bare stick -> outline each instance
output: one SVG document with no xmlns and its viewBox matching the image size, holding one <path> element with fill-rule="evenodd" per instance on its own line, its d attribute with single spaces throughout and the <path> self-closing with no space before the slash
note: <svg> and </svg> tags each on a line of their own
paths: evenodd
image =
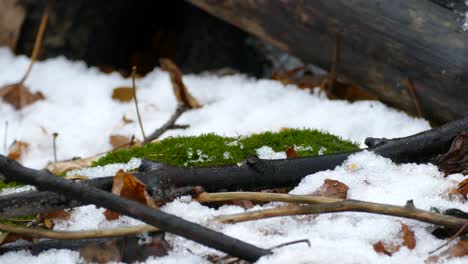
<svg viewBox="0 0 468 264">
<path fill-rule="evenodd" d="M 46 7 L 43 13 L 40 25 L 38 32 L 36 36 L 34 47 L 32 52 L 31 59 L 29 66 L 26 72 L 23 77 L 19 82 L 19 84 L 23 84 L 27 78 L 30 73 L 35 62 L 37 60 L 42 42 L 46 28 L 46 27 L 48 20 L 48 14 L 47 9 Z"/>
<path fill-rule="evenodd" d="M 184 104 L 179 104 L 176 109 L 176 110 L 173 115 L 172 115 L 168 121 L 155 131 L 147 138 L 146 137 L 145 143 L 150 142 L 158 138 L 168 130 L 174 127 L 177 120 L 184 112 L 188 110 L 188 106 L 187 108 Z"/>
<path fill-rule="evenodd" d="M 412 99 L 414 103 L 417 113 L 418 117 L 423 117 L 423 114 L 421 108 L 420 103 L 416 94 L 414 83 L 408 78 L 403 81 L 405 84 L 407 88 L 410 93 Z"/>
<path fill-rule="evenodd" d="M 386 215 L 408 218 L 424 222 L 456 229 L 462 228 L 468 221 L 465 219 L 418 209 L 410 207 L 390 205 L 356 200 L 346 200 L 322 197 L 318 197 L 302 195 L 278 194 L 270 193 L 240 192 L 230 193 L 202 194 L 196 200 L 205 202 L 212 201 L 222 201 L 224 196 L 226 196 L 225 200 L 238 200 L 273 201 L 284 202 L 305 203 L 313 205 L 304 205 L 284 206 L 278 208 L 254 211 L 243 213 L 216 217 L 215 219 L 223 223 L 235 223 L 245 221 L 255 220 L 273 217 L 284 216 L 307 214 L 315 214 L 339 212 L 363 212 Z"/>
<path fill-rule="evenodd" d="M 91 203 L 129 216 L 159 228 L 163 231 L 172 233 L 194 241 L 206 246 L 219 250 L 236 257 L 250 261 L 256 261 L 261 257 L 272 253 L 271 251 L 261 248 L 255 246 L 194 223 L 185 220 L 181 218 L 124 198 L 113 194 L 90 186 L 80 182 L 75 182 L 55 176 L 46 170 L 36 170 L 24 167 L 17 162 L 0 155 L 0 176 L 4 177 L 6 181 L 15 181 L 33 185 L 42 191 L 51 190 L 67 196 L 67 198 L 79 200 L 85 203 Z"/>
<path fill-rule="evenodd" d="M 335 83 L 337 76 L 337 67 L 340 59 L 341 43 L 341 34 L 337 33 L 335 38 L 335 42 L 332 60 L 332 66 L 329 75 L 329 80 L 327 90 L 327 96 L 332 97 L 331 93 L 334 88 Z"/>
<path fill-rule="evenodd" d="M 4 154 L 7 154 L 7 140 L 8 126 L 8 122 L 6 119 L 5 123 L 4 134 Z"/>
<path fill-rule="evenodd" d="M 136 66 L 133 66 L 132 71 L 132 75 L 131 73 L 132 78 L 132 82 L 134 97 L 134 101 L 137 113 L 139 123 L 144 142 L 147 142 L 146 136 L 144 130 L 140 113 L 138 103 L 136 89 L 135 80 L 136 70 Z"/>
<path fill-rule="evenodd" d="M 57 163 L 57 153 L 56 140 L 58 136 L 58 134 L 59 133 L 55 132 L 53 134 L 53 150 L 54 162 Z"/>
<path fill-rule="evenodd" d="M 0 223 L 0 230 L 5 231 L 12 233 L 21 235 L 26 237 L 37 238 L 45 238 L 61 240 L 87 239 L 94 238 L 104 238 L 122 236 L 133 235 L 142 233 L 149 232 L 159 231 L 159 229 L 149 225 L 144 225 L 129 227 L 112 229 L 102 230 L 76 231 L 77 232 L 57 231 L 53 231 L 44 229 L 34 228 L 30 228 L 19 226 Z"/>
</svg>

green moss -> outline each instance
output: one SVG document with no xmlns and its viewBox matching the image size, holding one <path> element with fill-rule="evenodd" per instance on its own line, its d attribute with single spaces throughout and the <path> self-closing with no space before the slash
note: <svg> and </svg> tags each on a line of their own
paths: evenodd
<svg viewBox="0 0 468 264">
<path fill-rule="evenodd" d="M 244 160 L 247 156 L 255 154 L 257 149 L 263 146 L 270 146 L 275 152 L 283 151 L 289 147 L 294 147 L 299 156 L 311 156 L 319 154 L 327 154 L 350 151 L 358 149 L 357 144 L 326 133 L 315 130 L 305 129 L 290 129 L 284 131 L 275 133 L 269 132 L 242 137 L 224 137 L 213 134 L 207 134 L 199 136 L 179 137 L 173 137 L 167 138 L 157 143 L 111 152 L 94 163 L 92 166 L 100 166 L 115 163 L 127 163 L 132 157 L 143 158 L 155 161 L 163 162 L 175 166 L 202 166 L 232 164 Z"/>
<path fill-rule="evenodd" d="M 24 186 L 24 185 L 19 183 L 13 182 L 6 183 L 0 180 L 0 191 L 6 188 L 14 188 Z"/>
</svg>

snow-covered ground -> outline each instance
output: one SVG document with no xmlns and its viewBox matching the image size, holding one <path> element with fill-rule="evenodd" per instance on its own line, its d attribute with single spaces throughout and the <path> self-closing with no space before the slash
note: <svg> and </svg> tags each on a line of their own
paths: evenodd
<svg viewBox="0 0 468 264">
<path fill-rule="evenodd" d="M 184 80 L 190 91 L 205 107 L 184 114 L 177 123 L 191 125 L 187 130 L 172 130 L 163 136 L 194 135 L 211 132 L 232 136 L 269 130 L 276 131 L 283 127 L 316 128 L 362 143 L 366 137 L 401 137 L 429 129 L 428 121 L 413 118 L 380 103 L 367 101 L 352 103 L 337 100 L 331 101 L 323 96 L 270 80 L 258 80 L 239 75 L 220 77 L 209 75 L 185 75 Z M 274 255 L 262 258 L 259 263 L 421 263 L 429 256 L 428 252 L 445 242 L 433 237 L 427 229 L 429 225 L 406 219 L 358 213 L 345 213 L 314 216 L 283 217 L 228 225 L 216 223 L 210 219 L 214 216 L 242 212 L 243 208 L 235 206 L 223 206 L 216 210 L 193 201 L 187 196 L 163 206 L 163 210 L 264 248 L 299 239 L 309 239 L 312 247 L 302 244 L 279 248 Z M 0 139 L 4 138 L 3 122 L 8 121 L 8 145 L 15 139 L 30 142 L 30 150 L 22 160 L 24 165 L 40 169 L 53 159 L 52 133 L 58 132 L 58 158 L 62 160 L 77 156 L 87 157 L 110 149 L 109 134 L 141 135 L 137 123 L 124 124 L 121 117 L 137 120 L 133 103 L 120 103 L 110 99 L 114 87 L 130 85 L 130 81 L 117 74 L 104 74 L 93 68 L 88 68 L 82 63 L 59 58 L 36 63 L 26 84 L 33 91 L 41 91 L 48 98 L 17 112 L 10 105 L 0 102 Z M 390 160 L 366 152 L 352 156 L 342 165 L 333 170 L 320 172 L 306 177 L 291 193 L 306 194 L 314 191 L 327 179 L 339 180 L 349 186 L 348 198 L 401 205 L 412 198 L 418 208 L 427 209 L 431 207 L 468 209 L 466 203 L 448 198 L 447 191 L 463 179 L 463 175 L 452 175 L 446 178 L 433 165 L 393 164 Z M 137 81 L 139 102 L 146 133 L 162 125 L 174 111 L 176 104 L 167 73 L 156 70 Z M 56 224 L 56 230 L 80 230 L 139 224 L 138 221 L 125 217 L 109 223 L 95 206 L 83 206 L 74 211 L 70 220 Z M 174 248 L 167 257 L 149 259 L 144 263 L 206 263 L 204 257 L 215 251 L 171 234 L 167 238 Z M 10 253 L 0 256 L 0 263 L 77 263 L 80 257 L 76 252 L 65 250 L 51 250 L 34 257 L 27 252 Z M 28 63 L 28 58 L 15 56 L 5 49 L 0 49 L 0 86 L 19 80 Z M 372 245 L 378 241 L 401 241 L 401 223 L 407 224 L 415 233 L 417 245 L 413 251 L 403 247 L 391 257 L 376 253 Z M 114 167 L 91 169 L 81 173 L 93 176 L 107 175 Z M 468 257 L 449 259 L 449 263 L 466 263 Z M 249 209 L 271 208 L 274 203 Z M 133 160 L 127 167 L 137 166 L 138 160 Z"/>
</svg>

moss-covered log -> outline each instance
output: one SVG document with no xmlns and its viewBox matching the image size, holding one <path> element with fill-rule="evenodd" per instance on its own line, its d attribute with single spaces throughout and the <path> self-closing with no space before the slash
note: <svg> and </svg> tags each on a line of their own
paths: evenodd
<svg viewBox="0 0 468 264">
<path fill-rule="evenodd" d="M 289 186 L 296 184 L 305 176 L 323 170 L 332 169 L 341 164 L 351 154 L 356 152 L 336 154 L 282 160 L 262 160 L 252 156 L 240 165 L 235 165 L 189 168 L 171 166 L 161 163 L 145 162 L 136 176 L 146 183 L 149 191 L 155 193 L 175 187 L 194 186 L 200 185 L 210 191 L 227 190 L 250 190 L 262 188 L 271 188 Z M 455 121 L 441 127 L 403 138 L 391 139 L 371 139 L 366 141 L 372 146 L 367 149 L 399 163 L 408 162 L 414 162 L 418 163 L 431 161 L 436 155 L 447 152 L 454 137 L 463 132 L 468 130 L 468 117 L 461 120 Z M 68 197 L 51 192 L 27 192 L 0 196 L 0 219 L 4 219 L 22 215 L 28 215 L 71 207 L 83 204 L 83 201 L 74 201 Z M 112 177 L 89 180 L 90 185 L 105 189 L 110 189 Z"/>
</svg>

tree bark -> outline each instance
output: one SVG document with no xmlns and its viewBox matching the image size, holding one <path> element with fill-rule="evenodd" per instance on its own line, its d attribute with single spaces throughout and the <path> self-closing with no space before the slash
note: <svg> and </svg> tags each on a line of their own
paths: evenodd
<svg viewBox="0 0 468 264">
<path fill-rule="evenodd" d="M 468 33 L 462 30 L 463 19 L 442 0 L 396 0 L 392 1 L 366 0 L 302 1 L 304 0 L 276 1 L 188 0 L 193 4 L 213 15 L 222 19 L 306 61 L 327 69 L 331 69 L 334 43 L 338 34 L 341 40 L 340 57 L 337 66 L 338 77 L 361 85 L 378 95 L 380 99 L 393 105 L 412 112 L 416 112 L 416 104 L 404 82 L 407 78 L 413 82 L 417 97 L 424 117 L 440 123 L 451 121 L 468 115 L 468 78 L 466 74 L 468 70 Z"/>
</svg>

